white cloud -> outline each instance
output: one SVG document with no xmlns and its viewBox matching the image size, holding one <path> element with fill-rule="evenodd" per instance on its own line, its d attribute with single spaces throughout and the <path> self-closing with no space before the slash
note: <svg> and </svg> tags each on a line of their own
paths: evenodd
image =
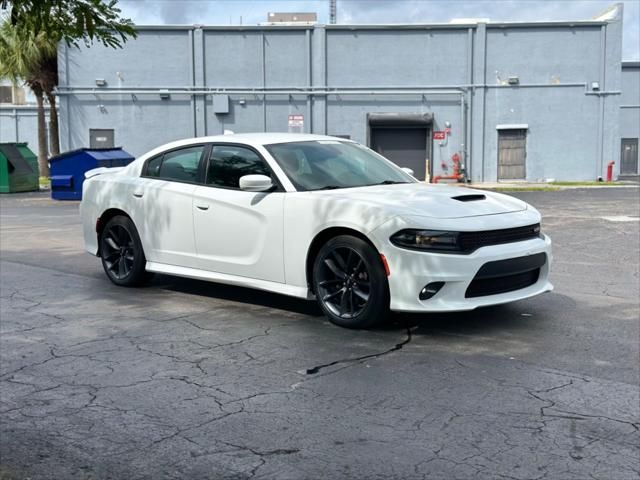
<svg viewBox="0 0 640 480">
<path fill-rule="evenodd" d="M 470 17 L 489 18 L 494 21 L 522 21 L 579 20 L 590 19 L 613 4 L 612 0 L 568 0 L 560 1 L 526 0 L 338 0 L 338 22 L 343 23 L 417 23 L 448 22 L 451 18 Z M 320 22 L 328 22 L 329 0 L 121 0 L 119 4 L 124 14 L 139 24 L 238 24 L 241 20 L 245 24 L 254 24 L 266 21 L 268 11 L 317 11 Z M 623 0 L 624 8 L 623 43 L 623 59 L 640 59 L 640 0 Z"/>
</svg>

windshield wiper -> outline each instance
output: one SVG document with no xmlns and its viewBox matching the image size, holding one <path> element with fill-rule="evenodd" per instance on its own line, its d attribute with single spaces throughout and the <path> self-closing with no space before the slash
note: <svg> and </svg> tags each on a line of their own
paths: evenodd
<svg viewBox="0 0 640 480">
<path fill-rule="evenodd" d="M 383 185 L 400 184 L 405 184 L 409 182 L 401 181 L 389 180 L 385 180 L 377 184 L 379 185 Z"/>
<path fill-rule="evenodd" d="M 323 187 L 315 189 L 316 190 L 327 190 L 338 189 L 343 188 L 343 187 L 335 185 L 328 185 Z"/>
</svg>

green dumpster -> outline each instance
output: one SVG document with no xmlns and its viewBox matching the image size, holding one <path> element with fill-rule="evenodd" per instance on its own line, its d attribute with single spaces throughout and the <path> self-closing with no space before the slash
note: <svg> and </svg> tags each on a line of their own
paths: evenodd
<svg viewBox="0 0 640 480">
<path fill-rule="evenodd" d="M 26 143 L 0 143 L 0 193 L 8 193 L 33 191 L 39 190 L 39 169 L 36 155 L 28 148 Z"/>
</svg>

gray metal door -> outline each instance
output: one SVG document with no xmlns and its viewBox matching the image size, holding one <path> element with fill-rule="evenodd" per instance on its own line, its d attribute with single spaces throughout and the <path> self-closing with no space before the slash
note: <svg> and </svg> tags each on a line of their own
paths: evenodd
<svg viewBox="0 0 640 480">
<path fill-rule="evenodd" d="M 636 175 L 639 173 L 638 166 L 638 138 L 623 138 L 621 141 L 621 169 L 620 173 L 623 175 Z"/>
<path fill-rule="evenodd" d="M 115 148 L 114 137 L 114 129 L 90 129 L 90 148 Z"/>
<path fill-rule="evenodd" d="M 371 148 L 396 164 L 401 167 L 407 167 L 412 169 L 416 178 L 424 181 L 426 172 L 427 146 L 428 130 L 425 128 L 402 128 L 376 127 L 371 129 Z"/>
<path fill-rule="evenodd" d="M 526 129 L 507 129 L 498 131 L 498 180 L 522 180 L 526 179 Z"/>
</svg>

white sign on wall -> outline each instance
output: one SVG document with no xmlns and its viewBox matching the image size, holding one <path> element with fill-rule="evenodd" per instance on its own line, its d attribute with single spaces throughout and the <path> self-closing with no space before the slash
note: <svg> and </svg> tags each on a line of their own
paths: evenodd
<svg viewBox="0 0 640 480">
<path fill-rule="evenodd" d="M 303 128 L 304 126 L 304 115 L 300 114 L 290 114 L 288 117 L 288 125 L 291 129 L 292 127 Z"/>
</svg>

